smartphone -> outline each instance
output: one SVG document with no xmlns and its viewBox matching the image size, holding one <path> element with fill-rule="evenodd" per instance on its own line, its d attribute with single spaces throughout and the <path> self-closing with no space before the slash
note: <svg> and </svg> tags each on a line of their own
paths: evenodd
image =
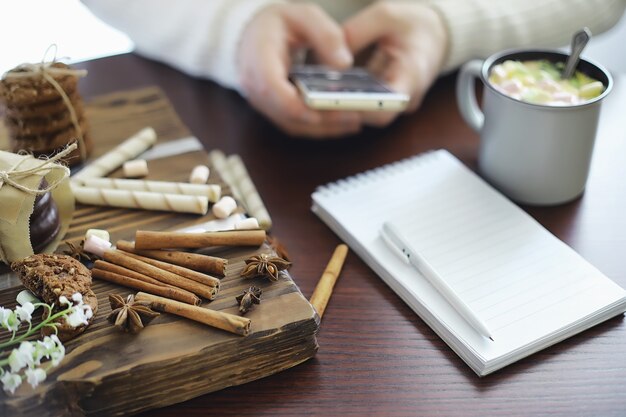
<svg viewBox="0 0 626 417">
<path fill-rule="evenodd" d="M 379 80 L 364 68 L 353 68 L 346 70 L 335 70 L 322 66 L 307 65 L 303 66 L 295 66 L 290 73 L 290 78 L 300 91 L 308 107 L 320 110 L 391 111 L 397 112 L 402 111 L 407 107 L 409 99 L 408 95 L 396 92 Z"/>
</svg>

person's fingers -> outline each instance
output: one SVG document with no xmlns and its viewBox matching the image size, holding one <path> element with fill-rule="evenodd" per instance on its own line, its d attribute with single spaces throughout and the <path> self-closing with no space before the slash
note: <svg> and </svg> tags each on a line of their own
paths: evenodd
<svg viewBox="0 0 626 417">
<path fill-rule="evenodd" d="M 266 85 L 253 91 L 248 98 L 255 108 L 278 124 L 282 120 L 294 123 L 317 124 L 322 122 L 321 116 L 316 112 L 306 106 L 296 90 L 289 82 L 269 77 L 264 80 Z"/>
<path fill-rule="evenodd" d="M 375 48 L 372 53 L 366 64 L 367 70 L 379 78 L 383 79 L 383 74 L 388 66 L 390 62 L 388 54 L 383 50 L 379 48 Z"/>
<path fill-rule="evenodd" d="M 356 127 L 360 125 L 360 115 L 356 112 L 321 112 L 313 110 L 306 106 L 294 85 L 288 81 L 286 65 L 276 55 L 275 48 L 265 45 L 258 48 L 259 61 L 251 77 L 252 83 L 246 81 L 246 89 L 249 99 L 255 108 L 272 120 L 277 125 L 290 128 L 290 133 L 304 134 L 310 131 L 312 135 L 318 136 L 326 130 L 333 134 L 350 133 L 355 131 Z M 322 128 L 309 128 L 308 125 L 330 125 L 328 129 Z"/>
<path fill-rule="evenodd" d="M 289 63 L 286 50 L 282 50 L 269 42 L 264 42 L 255 49 L 255 58 L 253 64 L 249 64 L 242 79 L 242 86 L 248 98 L 259 111 L 274 120 L 281 118 L 310 123 L 321 123 L 321 118 L 304 104 L 295 86 L 288 81 L 288 67 Z"/>
<path fill-rule="evenodd" d="M 303 39 L 304 42 L 310 45 L 321 61 L 325 64 L 339 68 L 346 68 L 352 65 L 353 57 L 345 41 L 344 33 L 339 25 L 318 6 L 313 4 L 296 4 L 291 7 L 283 9 L 283 14 L 291 30 Z"/>
<path fill-rule="evenodd" d="M 348 46 L 353 53 L 360 51 L 383 38 L 389 33 L 389 31 L 394 29 L 394 7 L 384 2 L 380 2 L 365 8 L 363 10 L 346 20 L 342 26 Z"/>
<path fill-rule="evenodd" d="M 270 119 L 277 126 L 292 136 L 316 137 L 338 137 L 358 132 L 361 127 L 361 118 L 357 112 L 321 112 L 308 108 L 301 100 L 298 93 L 277 88 L 277 93 L 270 99 L 266 94 L 251 94 L 248 98 L 253 107 Z"/>
<path fill-rule="evenodd" d="M 245 38 L 239 53 L 242 91 L 254 108 L 287 133 L 296 136 L 319 138 L 344 136 L 358 132 L 362 126 L 359 112 L 331 111 L 316 111 L 307 107 L 296 88 L 288 79 L 290 63 L 290 50 L 294 45 L 303 44 L 311 45 L 318 50 L 319 55 L 326 54 L 326 60 L 341 64 L 350 64 L 351 56 L 344 42 L 343 33 L 337 24 L 318 8 L 291 6 L 273 9 L 260 17 L 256 24 L 248 27 Z M 331 54 L 338 49 L 343 48 L 348 59 L 341 63 L 341 58 Z M 314 21 L 314 28 L 309 21 Z M 303 18 L 308 15 L 308 20 Z"/>
<path fill-rule="evenodd" d="M 405 112 L 413 112 L 420 106 L 426 92 L 432 81 L 432 77 L 428 69 L 424 68 L 428 64 L 424 62 L 424 59 L 428 59 L 419 54 L 407 55 L 392 62 L 386 69 L 384 75 L 385 81 L 393 90 L 409 94 L 410 100 Z"/>
</svg>

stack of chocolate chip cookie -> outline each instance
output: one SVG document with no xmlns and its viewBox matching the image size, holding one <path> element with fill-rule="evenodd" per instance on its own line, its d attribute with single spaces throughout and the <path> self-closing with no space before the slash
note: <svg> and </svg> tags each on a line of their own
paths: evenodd
<svg viewBox="0 0 626 417">
<path fill-rule="evenodd" d="M 91 153 L 92 143 L 84 114 L 83 105 L 78 92 L 78 76 L 65 64 L 56 62 L 43 67 L 44 75 L 40 66 L 20 66 L 6 73 L 0 81 L 0 100 L 4 104 L 5 122 L 9 135 L 13 152 L 24 150 L 37 156 L 44 155 L 52 155 L 70 143 L 78 140 L 79 148 L 68 156 L 65 160 L 70 166 L 81 162 L 81 156 Z M 51 83 L 49 76 L 56 82 Z"/>
</svg>

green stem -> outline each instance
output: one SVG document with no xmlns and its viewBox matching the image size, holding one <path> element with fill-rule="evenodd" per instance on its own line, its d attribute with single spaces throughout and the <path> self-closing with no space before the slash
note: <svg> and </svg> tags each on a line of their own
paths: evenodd
<svg viewBox="0 0 626 417">
<path fill-rule="evenodd" d="M 56 330 L 56 325 L 50 323 L 58 318 L 67 315 L 73 306 L 68 307 L 68 308 L 57 313 L 51 316 L 52 307 L 45 304 L 42 305 L 49 307 L 49 312 L 48 317 L 35 327 L 29 326 L 29 330 L 20 336 L 16 338 L 15 335 L 9 341 L 4 343 L 0 343 L 0 350 L 10 346 L 18 343 L 22 341 L 40 329 L 45 326 L 54 326 Z"/>
</svg>

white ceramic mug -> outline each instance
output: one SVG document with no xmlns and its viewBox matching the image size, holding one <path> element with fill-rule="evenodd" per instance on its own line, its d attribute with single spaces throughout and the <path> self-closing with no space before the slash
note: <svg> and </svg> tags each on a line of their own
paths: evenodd
<svg viewBox="0 0 626 417">
<path fill-rule="evenodd" d="M 481 175 L 513 200 L 531 205 L 549 205 L 567 202 L 579 196 L 584 190 L 589 171 L 599 117 L 601 102 L 611 91 L 613 82 L 610 73 L 601 66 L 584 59 L 580 60 L 577 69 L 604 84 L 606 90 L 599 96 L 581 104 L 566 106 L 555 106 L 526 103 L 508 96 L 497 90 L 488 81 L 490 70 L 496 65 L 508 60 L 524 61 L 546 59 L 552 62 L 564 62 L 568 56 L 562 52 L 547 50 L 515 50 L 501 52 L 486 59 L 470 61 L 462 67 L 457 80 L 457 101 L 462 115 L 466 122 L 481 135 L 478 163 Z M 474 86 L 476 77 L 484 83 L 482 109 L 478 107 Z"/>
</svg>

